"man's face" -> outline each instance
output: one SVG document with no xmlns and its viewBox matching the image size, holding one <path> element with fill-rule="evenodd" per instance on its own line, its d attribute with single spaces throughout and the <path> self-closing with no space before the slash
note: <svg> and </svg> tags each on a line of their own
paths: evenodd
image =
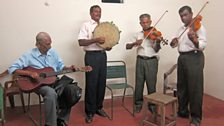
<svg viewBox="0 0 224 126">
<path fill-rule="evenodd" d="M 184 26 L 188 26 L 191 22 L 192 20 L 192 15 L 194 15 L 187 10 L 185 10 L 179 14 L 182 22 L 186 25 Z"/>
<path fill-rule="evenodd" d="M 101 9 L 97 7 L 98 8 L 93 8 L 93 10 L 94 11 L 90 12 L 91 17 L 94 21 L 99 22 L 99 21 L 101 17 Z"/>
<path fill-rule="evenodd" d="M 141 17 L 140 24 L 142 26 L 143 30 L 148 30 L 149 26 L 150 28 L 151 23 L 151 19 L 147 17 L 143 17 L 142 19 Z"/>
<path fill-rule="evenodd" d="M 38 44 L 38 47 L 41 53 L 46 54 L 49 49 L 51 48 L 51 44 L 52 42 L 50 37 L 49 36 L 45 36 L 42 41 Z"/>
</svg>

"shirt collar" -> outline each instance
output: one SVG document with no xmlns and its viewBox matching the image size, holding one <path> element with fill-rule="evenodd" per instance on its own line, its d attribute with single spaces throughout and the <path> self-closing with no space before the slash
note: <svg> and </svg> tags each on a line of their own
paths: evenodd
<svg viewBox="0 0 224 126">
<path fill-rule="evenodd" d="M 97 24 L 97 22 L 92 19 L 90 21 L 91 24 Z"/>
<path fill-rule="evenodd" d="M 43 56 L 43 53 L 42 55 L 38 48 L 35 48 L 36 52 L 35 50 L 36 54 L 36 56 L 41 57 L 39 56 Z M 51 55 L 50 50 L 52 49 L 49 49 L 46 55 L 46 56 L 50 56 Z"/>
</svg>

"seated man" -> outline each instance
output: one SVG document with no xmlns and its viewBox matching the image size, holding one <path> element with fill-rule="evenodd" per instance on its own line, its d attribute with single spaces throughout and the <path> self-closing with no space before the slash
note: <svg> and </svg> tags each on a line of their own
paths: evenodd
<svg viewBox="0 0 224 126">
<path fill-rule="evenodd" d="M 15 73 L 15 74 L 28 76 L 34 79 L 38 79 L 39 77 L 38 73 L 37 72 L 29 71 L 22 68 L 31 67 L 36 69 L 40 69 L 44 68 L 49 67 L 53 68 L 56 72 L 66 69 L 73 69 L 74 71 L 75 67 L 74 66 L 68 67 L 65 66 L 61 59 L 58 55 L 55 50 L 51 48 L 51 44 L 52 42 L 50 37 L 48 33 L 44 32 L 41 32 L 37 34 L 36 39 L 36 47 L 29 51 L 23 54 L 19 59 L 14 62 L 14 64 L 9 67 L 8 71 L 10 74 Z M 45 126 L 66 126 L 68 125 L 64 122 L 68 120 L 70 113 L 71 108 L 66 109 L 62 109 L 58 114 L 57 111 L 57 94 L 54 89 L 49 86 L 42 86 L 36 90 L 36 93 L 41 94 L 44 100 L 45 116 Z"/>
</svg>

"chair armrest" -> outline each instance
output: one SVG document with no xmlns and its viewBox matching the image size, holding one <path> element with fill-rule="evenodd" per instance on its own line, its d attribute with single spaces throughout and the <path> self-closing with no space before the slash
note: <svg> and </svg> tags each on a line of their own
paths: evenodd
<svg viewBox="0 0 224 126">
<path fill-rule="evenodd" d="M 168 83 L 168 76 L 177 68 L 177 64 L 174 64 L 168 71 L 164 73 L 164 78 L 163 89 L 163 93 L 167 92 L 166 91 L 166 90 Z"/>
<path fill-rule="evenodd" d="M 164 73 L 164 77 L 166 77 L 172 73 L 177 67 L 177 64 L 176 64 L 172 66 L 168 71 Z"/>
<path fill-rule="evenodd" d="M 3 71 L 5 72 L 0 73 L 0 77 L 3 77 L 9 74 L 8 71 L 8 70 Z"/>
<path fill-rule="evenodd" d="M 15 81 L 10 80 L 12 81 L 6 81 L 4 85 L 4 88 L 7 89 L 11 87 L 11 85 L 12 87 L 15 82 Z"/>
</svg>

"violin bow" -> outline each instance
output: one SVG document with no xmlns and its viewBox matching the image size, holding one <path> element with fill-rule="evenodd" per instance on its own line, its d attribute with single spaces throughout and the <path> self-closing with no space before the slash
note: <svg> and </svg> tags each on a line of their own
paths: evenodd
<svg viewBox="0 0 224 126">
<path fill-rule="evenodd" d="M 147 35 L 145 37 L 143 40 L 144 41 L 151 33 L 155 28 L 155 27 L 163 17 L 168 11 L 167 9 L 158 20 L 154 25 Z"/>
<path fill-rule="evenodd" d="M 188 25 L 189 26 L 185 28 L 183 32 L 179 35 L 177 39 L 179 40 L 179 39 L 184 33 L 188 28 L 188 27 L 193 26 L 191 25 L 195 22 L 196 18 L 194 18 L 192 22 Z M 202 7 L 197 14 L 196 17 L 199 16 L 199 15 L 209 2 L 208 0 Z"/>
</svg>

